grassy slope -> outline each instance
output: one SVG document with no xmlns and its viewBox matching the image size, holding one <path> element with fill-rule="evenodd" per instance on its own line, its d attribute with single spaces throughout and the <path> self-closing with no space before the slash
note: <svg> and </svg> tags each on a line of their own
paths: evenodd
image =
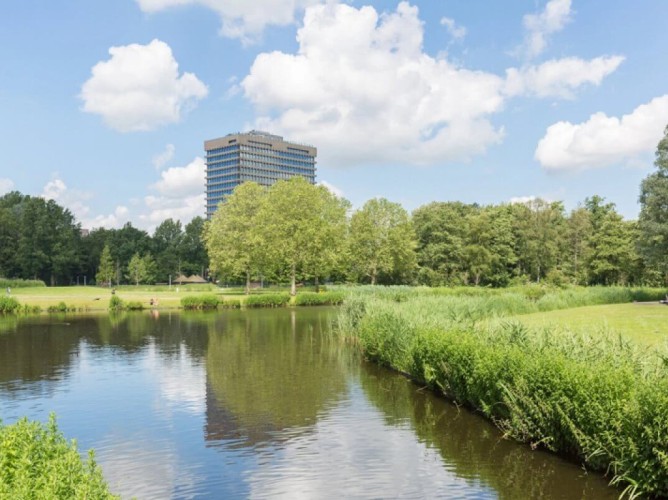
<svg viewBox="0 0 668 500">
<path fill-rule="evenodd" d="M 668 341 L 668 306 L 660 304 L 632 303 L 581 307 L 568 309 L 514 316 L 503 321 L 516 321 L 531 329 L 540 329 L 551 328 L 582 333 L 609 332 L 621 335 L 647 345 L 659 345 Z"/>
</svg>

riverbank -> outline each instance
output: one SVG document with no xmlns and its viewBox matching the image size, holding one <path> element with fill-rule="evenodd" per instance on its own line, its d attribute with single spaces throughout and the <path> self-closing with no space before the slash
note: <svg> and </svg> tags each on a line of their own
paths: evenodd
<svg viewBox="0 0 668 500">
<path fill-rule="evenodd" d="M 519 322 L 508 319 L 512 316 L 593 304 L 629 302 L 637 298 L 659 300 L 661 291 L 611 288 L 555 291 L 532 297 L 531 293 L 503 292 L 473 296 L 438 295 L 431 291 L 391 290 L 363 291 L 350 298 L 342 308 L 337 324 L 338 332 L 355 343 L 369 359 L 405 373 L 418 382 L 486 416 L 510 437 L 575 459 L 590 469 L 603 472 L 628 495 L 668 496 L 668 456 L 665 451 L 668 440 L 668 373 L 665 350 L 647 347 L 629 339 L 604 332 L 579 332 L 531 329 Z"/>
<path fill-rule="evenodd" d="M 287 293 L 287 289 L 277 288 L 254 290 L 251 295 L 245 295 L 242 288 L 221 288 L 214 285 L 160 286 L 139 286 L 125 285 L 113 288 L 87 286 L 14 288 L 8 296 L 17 300 L 23 310 L 25 305 L 31 312 L 37 311 L 48 312 L 71 312 L 104 311 L 109 309 L 112 298 L 133 309 L 152 309 L 156 310 L 179 309 L 197 309 L 217 307 L 228 308 L 247 307 L 274 307 L 292 305 L 298 306 L 339 304 L 343 299 L 343 293 L 322 292 L 316 293 L 307 289 L 300 290 L 297 296 L 291 298 Z"/>
</svg>

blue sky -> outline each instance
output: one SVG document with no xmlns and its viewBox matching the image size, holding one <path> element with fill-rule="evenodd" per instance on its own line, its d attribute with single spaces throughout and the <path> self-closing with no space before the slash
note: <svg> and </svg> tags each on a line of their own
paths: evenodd
<svg viewBox="0 0 668 500">
<path fill-rule="evenodd" d="M 588 2 L 566 0 L 495 2 L 446 1 L 188 0 L 78 0 L 48 2 L 25 0 L 4 5 L 0 24 L 0 194 L 13 189 L 53 199 L 70 208 L 84 227 L 119 227 L 126 222 L 150 230 L 169 216 L 185 221 L 205 213 L 203 141 L 233 132 L 258 128 L 319 147 L 317 179 L 359 206 L 372 197 L 383 196 L 412 210 L 427 202 L 456 200 L 486 204 L 540 197 L 564 201 L 568 210 L 595 193 L 614 203 L 626 218 L 637 218 L 639 182 L 653 169 L 654 150 L 668 121 L 668 66 L 666 62 L 668 3 L 663 0 Z"/>
</svg>

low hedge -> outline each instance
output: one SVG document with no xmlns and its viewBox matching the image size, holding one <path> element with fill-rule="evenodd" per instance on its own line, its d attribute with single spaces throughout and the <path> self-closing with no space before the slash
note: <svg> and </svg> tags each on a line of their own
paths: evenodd
<svg viewBox="0 0 668 500">
<path fill-rule="evenodd" d="M 308 292 L 300 292 L 295 298 L 295 305 L 300 306 L 334 305 L 339 305 L 343 303 L 344 295 L 342 292 L 326 292 L 322 293 Z"/>
<path fill-rule="evenodd" d="M 250 308 L 271 307 L 282 307 L 287 306 L 290 300 L 290 295 L 287 293 L 268 293 L 270 294 L 252 295 L 248 296 L 245 301 L 245 306 Z"/>
<path fill-rule="evenodd" d="M 188 310 L 193 310 L 216 309 L 220 302 L 217 296 L 210 294 L 204 295 L 188 295 L 181 298 L 181 308 Z"/>
</svg>

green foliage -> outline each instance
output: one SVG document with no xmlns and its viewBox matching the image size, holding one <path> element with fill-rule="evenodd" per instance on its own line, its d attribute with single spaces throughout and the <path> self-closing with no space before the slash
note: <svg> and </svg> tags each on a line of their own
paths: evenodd
<svg viewBox="0 0 668 500">
<path fill-rule="evenodd" d="M 17 278 L 13 279 L 0 278 L 0 291 L 5 290 L 9 287 L 10 289 L 17 288 L 24 288 L 45 287 L 46 285 L 44 281 L 40 280 L 21 279 Z"/>
<path fill-rule="evenodd" d="M 20 303 L 16 299 L 12 297 L 4 296 L 0 295 L 0 314 L 10 314 L 19 312 L 21 308 Z"/>
<path fill-rule="evenodd" d="M 382 279 L 387 282 L 406 282 L 411 280 L 417 268 L 415 249 L 416 245 L 414 229 L 408 213 L 397 203 L 393 203 L 383 198 L 371 199 L 359 210 L 352 215 L 350 225 L 349 253 L 352 261 L 353 275 L 358 278 L 368 278 L 373 286 Z"/>
<path fill-rule="evenodd" d="M 46 425 L 37 422 L 31 422 L 24 418 L 11 425 L 3 425 L 0 421 L 0 498 L 21 500 L 36 499 L 108 499 L 117 498 L 109 492 L 100 468 L 95 462 L 93 452 L 89 452 L 87 461 L 82 460 L 74 442 L 69 443 L 58 429 L 53 413 Z"/>
<path fill-rule="evenodd" d="M 96 282 L 99 284 L 111 285 L 116 273 L 109 245 L 105 245 L 102 251 L 98 267 L 98 271 L 96 275 Z"/>
<path fill-rule="evenodd" d="M 219 298 L 215 295 L 210 294 L 206 295 L 187 295 L 181 298 L 181 308 L 188 310 L 193 310 L 216 309 L 220 303 Z"/>
<path fill-rule="evenodd" d="M 124 303 L 122 299 L 116 295 L 112 295 L 110 300 L 109 303 L 109 310 L 112 311 L 120 311 L 124 309 Z"/>
<path fill-rule="evenodd" d="M 127 278 L 137 286 L 141 283 L 148 283 L 154 280 L 156 263 L 150 253 L 148 253 L 142 257 L 139 253 L 135 253 L 128 264 L 127 269 Z"/>
<path fill-rule="evenodd" d="M 668 438 L 668 367 L 665 362 L 665 353 L 647 350 L 615 336 L 530 331 L 518 324 L 507 323 L 497 328 L 479 320 L 524 311 L 551 309 L 575 303 L 585 303 L 629 301 L 635 297 L 656 297 L 656 290 L 635 291 L 619 287 L 549 291 L 537 299 L 526 293 L 490 293 L 477 296 L 429 295 L 422 289 L 400 303 L 379 294 L 361 293 L 346 300 L 337 323 L 338 332 L 355 340 L 369 359 L 401 371 L 458 403 L 482 412 L 510 436 L 578 459 L 590 468 L 613 474 L 613 481 L 628 488 L 627 494 L 668 496 L 668 463 L 665 451 Z"/>
<path fill-rule="evenodd" d="M 143 303 L 139 301 L 129 301 L 124 303 L 123 308 L 124 310 L 133 311 L 140 311 L 145 309 L 145 307 Z"/>
<path fill-rule="evenodd" d="M 244 303 L 245 306 L 250 308 L 271 307 L 282 307 L 287 306 L 290 301 L 290 295 L 287 293 L 266 293 L 268 294 L 249 295 L 246 299 Z"/>
<path fill-rule="evenodd" d="M 312 292 L 300 292 L 295 298 L 295 305 L 300 306 L 330 305 L 340 305 L 343 301 L 345 295 L 341 292 L 324 292 L 320 293 Z"/>
<path fill-rule="evenodd" d="M 76 307 L 69 307 L 65 302 L 61 301 L 56 305 L 52 305 L 47 308 L 47 312 L 50 313 L 63 313 L 72 311 L 76 311 Z"/>
</svg>

